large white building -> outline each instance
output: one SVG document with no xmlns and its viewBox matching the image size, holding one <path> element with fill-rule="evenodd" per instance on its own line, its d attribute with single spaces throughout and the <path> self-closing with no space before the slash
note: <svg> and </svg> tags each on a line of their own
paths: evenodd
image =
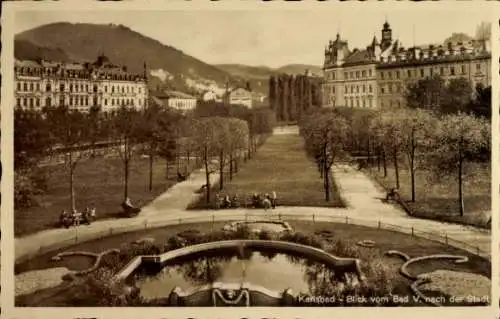
<svg viewBox="0 0 500 319">
<path fill-rule="evenodd" d="M 154 100 L 159 104 L 163 106 L 175 109 L 180 111 L 185 112 L 191 111 L 195 109 L 197 104 L 197 98 L 193 96 L 177 91 L 164 91 L 162 92 L 156 92 L 152 95 L 154 95 Z"/>
<path fill-rule="evenodd" d="M 93 106 L 98 107 L 104 112 L 108 112 L 123 106 L 131 106 L 142 109 L 147 103 L 148 93 L 145 74 L 134 74 L 127 72 L 123 69 L 106 63 L 99 66 L 87 63 L 63 63 L 47 61 L 17 61 L 15 63 L 15 89 L 16 107 L 33 110 L 40 111 L 45 107 L 55 107 L 65 105 L 74 110 L 86 112 Z"/>
<path fill-rule="evenodd" d="M 486 86 L 491 85 L 491 49 L 488 42 L 483 39 L 468 40 L 463 42 L 451 42 L 414 46 L 406 48 L 397 40 L 392 38 L 392 30 L 388 22 L 385 22 L 381 31 L 381 38 L 380 43 L 375 36 L 370 44 L 365 48 L 350 50 L 347 41 L 337 34 L 336 39 L 330 41 L 325 49 L 323 95 L 323 106 L 330 107 L 381 108 L 395 108 L 405 106 L 406 102 L 405 95 L 407 86 L 419 80 L 438 75 L 447 83 L 452 79 L 466 78 L 474 89 L 479 84 Z"/>
<path fill-rule="evenodd" d="M 224 96 L 223 99 L 224 103 L 232 105 L 244 105 L 248 107 L 248 108 L 252 108 L 252 99 L 253 101 L 252 93 L 244 88 L 239 87 L 232 90 L 227 91 Z"/>
</svg>

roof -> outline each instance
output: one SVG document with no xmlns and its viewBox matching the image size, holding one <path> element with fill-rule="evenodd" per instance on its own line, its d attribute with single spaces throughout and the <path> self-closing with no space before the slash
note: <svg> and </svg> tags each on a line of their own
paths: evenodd
<svg viewBox="0 0 500 319">
<path fill-rule="evenodd" d="M 41 66 L 40 64 L 35 61 L 27 60 L 15 60 L 15 66 L 18 67 L 25 67 L 40 68 Z"/>
<path fill-rule="evenodd" d="M 164 99 L 175 98 L 192 99 L 196 99 L 196 97 L 190 95 L 182 92 L 176 91 L 157 91 L 152 93 L 152 96 L 157 98 L 159 100 Z"/>
<path fill-rule="evenodd" d="M 369 51 L 365 49 L 366 50 L 359 50 L 355 51 L 346 58 L 344 64 L 355 64 L 363 62 L 367 62 L 372 60 L 372 55 Z"/>
</svg>

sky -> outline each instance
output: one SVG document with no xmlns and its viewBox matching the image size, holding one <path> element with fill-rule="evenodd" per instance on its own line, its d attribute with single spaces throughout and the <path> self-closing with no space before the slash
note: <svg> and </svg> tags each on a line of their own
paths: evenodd
<svg viewBox="0 0 500 319">
<path fill-rule="evenodd" d="M 490 9 L 477 6 L 475 10 L 465 10 L 448 6 L 446 10 L 387 10 L 357 6 L 343 7 L 332 10 L 317 10 L 293 11 L 277 10 L 217 11 L 213 10 L 203 11 L 111 11 L 107 10 L 93 11 L 18 11 L 15 16 L 15 34 L 45 24 L 59 22 L 110 24 L 108 23 L 122 24 L 133 30 L 171 46 L 210 64 L 234 63 L 259 66 L 279 67 L 288 64 L 302 64 L 323 65 L 324 49 L 330 39 L 334 39 L 338 31 L 342 38 L 348 40 L 350 49 L 367 47 L 374 35 L 380 40 L 382 24 L 387 20 L 393 29 L 393 38 L 398 38 L 405 47 L 415 44 L 441 43 L 454 32 L 461 32 L 474 36 L 477 26 L 483 21 L 489 21 Z"/>
</svg>

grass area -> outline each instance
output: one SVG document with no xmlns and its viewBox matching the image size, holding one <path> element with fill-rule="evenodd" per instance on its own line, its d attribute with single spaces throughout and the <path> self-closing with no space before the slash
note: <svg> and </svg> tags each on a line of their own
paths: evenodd
<svg viewBox="0 0 500 319">
<path fill-rule="evenodd" d="M 399 269 L 403 262 L 399 258 L 385 257 L 384 253 L 389 250 L 398 250 L 413 257 L 435 254 L 443 254 L 464 255 L 469 257 L 469 262 L 458 264 L 448 261 L 439 260 L 416 264 L 409 270 L 414 274 L 419 274 L 439 269 L 444 269 L 476 273 L 491 278 L 491 262 L 459 249 L 426 239 L 413 237 L 410 235 L 386 230 L 353 225 L 319 222 L 290 221 L 291 225 L 296 231 L 312 238 L 320 238 L 324 249 L 338 256 L 360 258 L 362 262 L 362 267 L 377 288 L 390 289 L 393 293 L 401 295 L 412 293 L 408 288 L 410 282 L 399 275 Z M 200 224 L 180 225 L 112 236 L 66 248 L 63 251 L 90 251 L 97 252 L 112 248 L 126 247 L 131 242 L 144 237 L 153 238 L 156 245 L 161 246 L 172 242 L 167 239 L 182 232 L 197 230 L 201 233 L 205 233 L 222 229 L 223 223 L 206 223 Z M 42 290 L 29 295 L 16 297 L 16 306 L 74 306 L 67 296 L 83 292 L 79 285 L 72 287 L 66 283 L 57 287 Z M 55 263 L 49 259 L 60 251 L 55 251 L 16 266 L 16 273 L 37 269 L 43 269 L 55 267 L 67 267 L 71 269 L 82 269 L 91 264 L 91 260 L 83 260 L 79 257 L 64 259 Z M 370 248 L 357 247 L 356 242 L 361 240 L 371 240 L 375 242 L 375 247 Z M 385 287 L 378 287 L 379 283 Z"/>
<path fill-rule="evenodd" d="M 489 163 L 471 163 L 468 167 L 464 180 L 464 201 L 465 213 L 462 218 L 459 213 L 458 196 L 458 183 L 454 177 L 448 177 L 437 180 L 434 173 L 424 170 L 416 171 L 416 201 L 411 203 L 411 189 L 410 174 L 408 170 L 403 168 L 400 169 L 400 194 L 412 209 L 417 217 L 476 226 L 479 227 L 487 227 L 487 223 L 491 215 L 491 173 Z M 392 167 L 388 168 L 387 178 L 383 176 L 383 170 L 378 171 L 377 167 L 364 170 L 373 177 L 386 188 L 396 187 L 394 170 Z"/>
<path fill-rule="evenodd" d="M 120 158 L 95 157 L 81 162 L 77 165 L 74 180 L 75 184 L 76 204 L 78 210 L 82 210 L 93 203 L 97 209 L 97 219 L 114 218 L 119 217 L 122 210 L 120 205 L 123 200 L 124 188 L 124 181 L 123 164 Z M 39 199 L 40 205 L 28 208 L 16 209 L 14 216 L 15 222 L 15 236 L 22 236 L 58 226 L 60 212 L 64 209 L 70 212 L 69 178 L 63 165 L 49 166 L 43 168 L 47 177 L 48 191 Z M 159 158 L 155 160 L 153 167 L 153 189 L 149 192 L 149 159 L 138 156 L 131 162 L 129 184 L 129 195 L 133 204 L 139 207 L 145 205 L 177 182 L 176 167 L 172 164 L 169 170 L 169 179 L 165 175 L 165 161 Z M 188 171 L 193 169 L 194 163 L 192 159 Z M 184 164 L 181 164 L 181 171 L 184 171 Z"/>
<path fill-rule="evenodd" d="M 303 145 L 303 139 L 297 135 L 285 134 L 270 136 L 258 150 L 254 158 L 241 166 L 239 172 L 234 176 L 232 181 L 227 181 L 221 194 L 227 194 L 231 197 L 236 193 L 242 202 L 244 197 L 248 198 L 255 193 L 265 194 L 273 191 L 277 192 L 277 204 L 285 206 L 298 206 L 345 207 L 334 182 L 332 182 L 330 201 L 326 203 L 322 180 L 315 164 L 306 157 Z M 208 208 L 202 197 L 199 201 L 189 208 Z M 214 187 L 213 198 L 219 187 Z"/>
</svg>

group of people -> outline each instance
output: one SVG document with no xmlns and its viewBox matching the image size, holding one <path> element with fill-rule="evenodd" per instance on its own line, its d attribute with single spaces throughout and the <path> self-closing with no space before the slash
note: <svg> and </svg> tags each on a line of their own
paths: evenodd
<svg viewBox="0 0 500 319">
<path fill-rule="evenodd" d="M 267 209 L 271 208 L 276 209 L 277 196 L 275 190 L 270 194 L 267 193 L 263 195 L 256 193 L 252 194 L 252 200 L 251 205 L 255 208 L 262 208 Z M 231 199 L 229 195 L 222 195 L 218 193 L 215 196 L 215 201 L 216 209 L 235 208 L 240 207 L 240 201 L 237 195 L 234 195 Z"/>
<path fill-rule="evenodd" d="M 255 208 L 263 208 L 266 210 L 270 208 L 274 209 L 276 208 L 277 196 L 275 191 L 274 191 L 270 194 L 267 193 L 263 195 L 263 196 L 259 194 L 255 193 L 253 194 L 252 199 L 252 206 Z"/>
<path fill-rule="evenodd" d="M 89 224 L 96 219 L 96 210 L 94 206 L 86 208 L 83 212 L 79 212 L 75 209 L 73 209 L 72 213 L 69 213 L 65 210 L 62 211 L 60 217 L 60 222 L 62 226 L 68 228 L 71 226 L 77 226 L 82 223 Z"/>
</svg>

